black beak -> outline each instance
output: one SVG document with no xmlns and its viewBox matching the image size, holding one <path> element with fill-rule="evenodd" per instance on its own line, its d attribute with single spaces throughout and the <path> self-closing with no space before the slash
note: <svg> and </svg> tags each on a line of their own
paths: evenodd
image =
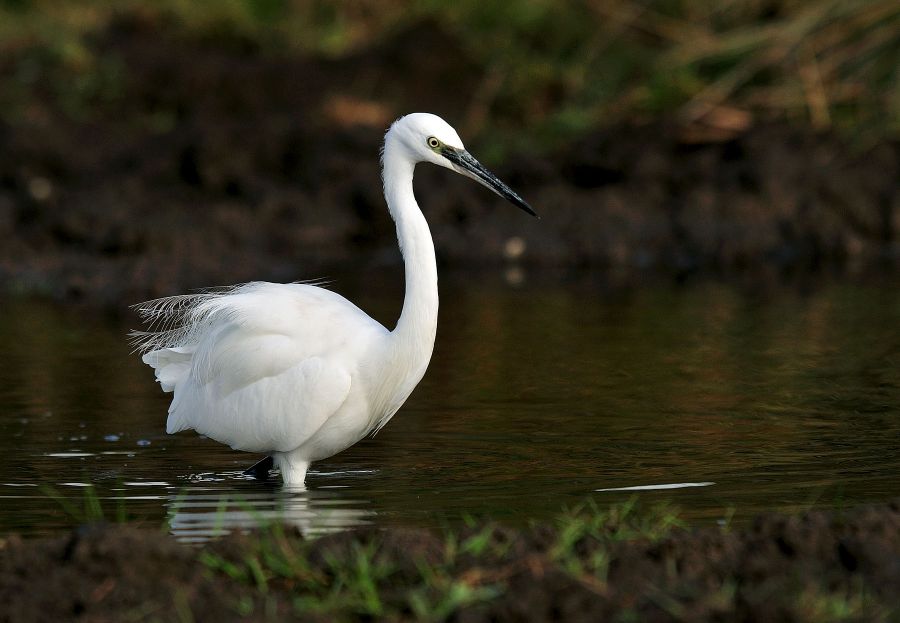
<svg viewBox="0 0 900 623">
<path fill-rule="evenodd" d="M 447 146 L 439 152 L 452 163 L 456 171 L 477 181 L 512 203 L 519 208 L 535 217 L 540 218 L 527 202 L 483 166 L 470 154 L 466 151 Z"/>
</svg>

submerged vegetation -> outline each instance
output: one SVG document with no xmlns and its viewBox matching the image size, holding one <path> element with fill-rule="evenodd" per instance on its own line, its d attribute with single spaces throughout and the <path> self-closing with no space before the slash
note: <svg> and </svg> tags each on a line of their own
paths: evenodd
<svg viewBox="0 0 900 623">
<path fill-rule="evenodd" d="M 591 501 L 562 513 L 552 521 L 517 530 L 489 521 L 472 521 L 436 532 L 417 529 L 357 529 L 309 540 L 276 523 L 249 534 L 229 536 L 195 548 L 179 545 L 160 532 L 99 523 L 85 525 L 67 536 L 27 540 L 11 537 L 0 542 L 0 617 L 15 611 L 19 621 L 76 618 L 146 620 L 434 620 L 495 621 L 500 620 L 671 621 L 684 620 L 887 621 L 898 614 L 896 557 L 900 552 L 900 504 L 838 512 L 760 517 L 750 527 L 686 529 L 671 506 L 646 507 L 633 500 L 606 508 Z M 85 504 L 94 514 L 103 511 L 89 494 Z M 40 582 L 42 591 L 25 590 Z"/>
<path fill-rule="evenodd" d="M 608 2 L 521 0 L 510 2 L 363 1 L 336 3 L 313 0 L 234 0 L 212 3 L 160 0 L 86 1 L 2 0 L 0 12 L 0 75 L 6 74 L 0 99 L 5 116 L 28 114 L 33 101 L 54 96 L 72 115 L 91 115 L 96 107 L 114 105 L 130 72 L 114 51 L 97 45 L 98 37 L 117 20 L 128 19 L 164 25 L 165 29 L 201 43 L 241 48 L 250 54 L 336 58 L 365 53 L 400 31 L 431 21 L 460 43 L 476 81 L 460 128 L 466 136 L 479 136 L 486 148 L 512 142 L 547 146 L 564 142 L 592 127 L 666 116 L 696 129 L 699 137 L 743 131 L 754 120 L 788 119 L 819 128 L 839 127 L 877 139 L 896 135 L 900 127 L 900 80 L 896 61 L 900 52 L 900 5 L 890 0 L 782 0 L 735 2 L 613 0 Z M 351 114 L 364 119 L 377 109 L 378 88 L 370 94 L 376 103 L 354 102 Z"/>
</svg>

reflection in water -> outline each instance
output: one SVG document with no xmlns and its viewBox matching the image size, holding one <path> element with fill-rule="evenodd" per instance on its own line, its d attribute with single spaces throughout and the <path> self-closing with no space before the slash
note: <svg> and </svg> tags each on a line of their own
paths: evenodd
<svg viewBox="0 0 900 623">
<path fill-rule="evenodd" d="M 894 283 L 828 283 L 804 290 L 780 287 L 749 290 L 713 283 L 612 290 L 594 283 L 528 279 L 512 288 L 498 278 L 468 276 L 442 282 L 442 309 L 435 354 L 427 375 L 405 406 L 379 435 L 312 467 L 305 492 L 291 492 L 235 476 L 261 457 L 237 452 L 193 434 L 165 435 L 167 400 L 129 349 L 125 335 L 133 323 L 26 301 L 6 301 L 0 308 L 0 492 L 0 532 L 49 533 L 70 525 L 74 519 L 41 487 L 52 486 L 78 506 L 86 485 L 92 485 L 106 506 L 123 503 L 129 513 L 151 524 L 168 519 L 180 538 L 193 539 L 279 517 L 310 534 L 362 523 L 436 526 L 474 514 L 520 523 L 547 517 L 592 495 L 604 504 L 638 495 L 647 500 L 674 500 L 689 518 L 710 522 L 733 513 L 737 522 L 762 511 L 885 500 L 900 494 L 900 290 Z M 401 285 L 377 287 L 361 276 L 358 292 L 347 282 L 340 289 L 378 319 L 396 319 Z"/>
<path fill-rule="evenodd" d="M 367 508 L 367 502 L 338 495 L 332 492 L 295 489 L 264 483 L 263 491 L 235 496 L 233 492 L 194 487 L 168 497 L 165 503 L 170 531 L 178 540 L 186 542 L 201 542 L 213 537 L 276 522 L 293 527 L 306 537 L 369 524 L 375 513 Z"/>
</svg>

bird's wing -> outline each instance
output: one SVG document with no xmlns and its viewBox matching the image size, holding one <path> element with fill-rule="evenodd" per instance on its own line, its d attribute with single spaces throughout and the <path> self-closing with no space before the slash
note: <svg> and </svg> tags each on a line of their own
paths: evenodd
<svg viewBox="0 0 900 623">
<path fill-rule="evenodd" d="M 190 428 L 237 449 L 264 452 L 292 450 L 310 438 L 343 404 L 350 392 L 351 376 L 341 344 L 377 333 L 380 326 L 347 302 L 332 293 L 323 294 L 285 286 L 277 289 L 261 286 L 258 291 L 217 299 L 218 308 L 204 318 L 206 323 L 193 348 L 189 369 L 174 385 L 174 396 L 167 425 L 168 433 Z M 159 360 L 168 356 L 159 350 L 146 354 L 144 360 Z"/>
<path fill-rule="evenodd" d="M 313 356 L 297 358 L 295 345 L 289 337 L 275 335 L 258 336 L 227 339 L 210 349 L 208 358 L 195 360 L 190 378 L 176 386 L 167 424 L 167 431 L 171 433 L 190 428 L 237 449 L 258 452 L 287 451 L 298 447 L 313 435 L 341 406 L 350 392 L 351 377 L 348 371 L 322 357 Z"/>
</svg>

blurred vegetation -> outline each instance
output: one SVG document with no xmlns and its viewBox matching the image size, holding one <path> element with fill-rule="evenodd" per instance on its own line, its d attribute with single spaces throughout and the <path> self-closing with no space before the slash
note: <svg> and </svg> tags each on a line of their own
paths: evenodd
<svg viewBox="0 0 900 623">
<path fill-rule="evenodd" d="M 59 86 L 76 109 L 79 101 L 114 96 L 123 68 L 97 52 L 91 42 L 117 14 L 133 12 L 174 25 L 186 35 L 208 41 L 251 40 L 262 54 L 312 53 L 336 57 L 364 49 L 425 18 L 442 25 L 484 70 L 462 127 L 471 136 L 490 126 L 493 137 L 508 140 L 527 127 L 532 134 L 521 139 L 551 146 L 595 126 L 663 117 L 730 131 L 743 129 L 755 120 L 776 118 L 883 139 L 898 136 L 900 121 L 900 4 L 894 0 L 587 0 L 438 1 L 360 0 L 341 2 L 321 0 L 223 0 L 212 3 L 183 0 L 0 0 L 0 60 L 14 52 L 18 65 L 13 72 L 21 92 L 41 78 L 41 64 L 56 63 L 67 68 L 67 83 Z M 0 89 L 0 103 L 8 116 L 16 97 L 14 84 Z"/>
<path fill-rule="evenodd" d="M 257 594 L 235 608 L 244 616 L 254 613 L 259 597 L 287 590 L 294 595 L 293 612 L 298 616 L 323 615 L 339 620 L 372 619 L 402 620 L 437 621 L 451 620 L 467 608 L 492 601 L 508 590 L 508 578 L 522 566 L 516 557 L 523 546 L 531 551 L 529 566 L 540 569 L 538 577 L 559 571 L 571 578 L 572 586 L 580 584 L 605 591 L 614 544 L 631 541 L 656 543 L 683 528 L 677 508 L 666 505 L 646 506 L 634 499 L 605 508 L 592 500 L 559 514 L 553 522 L 517 533 L 489 520 L 470 520 L 466 527 L 446 528 L 437 540 L 424 533 L 398 533 L 392 538 L 389 533 L 347 533 L 331 539 L 332 545 L 297 539 L 278 524 L 264 525 L 243 543 L 243 550 L 222 555 L 211 548 L 202 549 L 196 558 L 221 582 L 245 585 Z M 390 555 L 383 542 L 393 539 L 401 540 Z M 421 556 L 423 542 L 432 547 L 431 557 Z"/>
</svg>

